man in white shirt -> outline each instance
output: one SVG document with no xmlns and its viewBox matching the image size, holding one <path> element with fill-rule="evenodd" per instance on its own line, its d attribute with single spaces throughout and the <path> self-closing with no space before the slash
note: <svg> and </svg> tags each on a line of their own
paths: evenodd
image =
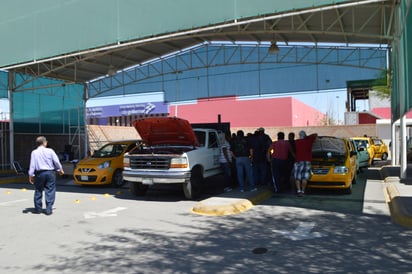
<svg viewBox="0 0 412 274">
<path fill-rule="evenodd" d="M 43 190 L 45 193 L 45 200 L 46 204 L 45 215 L 52 215 L 53 206 L 55 201 L 56 185 L 56 171 L 61 175 L 65 174 L 57 155 L 53 149 L 47 147 L 47 139 L 43 136 L 36 137 L 37 148 L 32 151 L 31 155 L 29 171 L 29 182 L 35 186 L 34 201 L 35 210 L 32 212 L 38 214 L 42 212 L 42 202 Z"/>
</svg>

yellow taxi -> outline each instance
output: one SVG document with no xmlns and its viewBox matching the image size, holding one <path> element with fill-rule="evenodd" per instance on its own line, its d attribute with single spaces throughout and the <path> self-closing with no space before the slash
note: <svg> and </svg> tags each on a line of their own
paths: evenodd
<svg viewBox="0 0 412 274">
<path fill-rule="evenodd" d="M 349 139 L 329 136 L 317 136 L 312 148 L 312 171 L 310 179 L 307 186 L 309 188 L 323 188 L 340 189 L 344 191 L 345 193 L 350 194 L 352 190 L 352 184 L 356 184 L 358 166 L 357 168 L 357 152 L 353 144 Z"/>
<path fill-rule="evenodd" d="M 123 167 L 123 158 L 124 154 L 139 145 L 141 141 L 139 140 L 124 140 L 120 141 L 110 142 L 94 152 L 92 156 L 84 159 L 80 160 L 75 169 L 73 175 L 75 183 L 81 185 L 108 185 L 110 184 L 115 187 L 121 187 L 124 183 L 122 175 Z"/>
<path fill-rule="evenodd" d="M 352 137 L 351 139 L 354 141 L 358 149 L 363 149 L 368 151 L 370 157 L 369 158 L 369 166 L 371 166 L 375 157 L 375 150 L 373 141 L 371 137 Z"/>
<path fill-rule="evenodd" d="M 389 151 L 387 146 L 383 140 L 377 137 L 371 137 L 373 143 L 374 153 L 374 158 L 377 159 L 384 160 L 384 161 L 388 159 Z"/>
</svg>

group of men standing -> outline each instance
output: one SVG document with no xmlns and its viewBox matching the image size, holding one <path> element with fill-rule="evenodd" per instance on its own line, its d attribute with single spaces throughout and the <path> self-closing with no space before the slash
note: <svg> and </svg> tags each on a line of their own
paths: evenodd
<svg viewBox="0 0 412 274">
<path fill-rule="evenodd" d="M 286 141 L 284 132 L 278 132 L 277 136 L 277 140 L 272 142 L 271 138 L 265 133 L 263 128 L 259 128 L 254 134 L 245 135 L 243 131 L 239 130 L 228 140 L 224 134 L 221 135 L 222 149 L 221 164 L 225 172 L 226 182 L 231 182 L 231 185 L 238 184 L 241 192 L 245 192 L 245 182 L 248 182 L 250 191 L 256 191 L 256 185 L 268 185 L 272 188 L 274 192 L 294 191 L 299 197 L 304 195 L 307 183 L 310 177 L 312 154 L 311 156 L 312 145 L 317 135 L 315 134 L 307 136 L 304 131 L 299 131 L 299 139 L 295 141 L 295 134 L 290 132 Z M 228 191 L 232 189 L 228 187 L 224 190 Z"/>
</svg>

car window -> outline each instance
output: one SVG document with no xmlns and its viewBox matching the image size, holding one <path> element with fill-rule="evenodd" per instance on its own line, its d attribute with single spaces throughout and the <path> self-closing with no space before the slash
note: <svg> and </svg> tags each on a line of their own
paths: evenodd
<svg viewBox="0 0 412 274">
<path fill-rule="evenodd" d="M 347 150 L 346 147 L 344 140 L 340 138 L 332 138 L 318 137 L 313 144 L 312 151 L 313 153 L 318 154 L 330 153 L 333 155 L 345 155 Z"/>
<path fill-rule="evenodd" d="M 133 143 L 128 146 L 126 150 L 126 152 L 128 152 L 140 145 L 141 145 L 141 142 L 135 142 L 137 143 Z"/>
<path fill-rule="evenodd" d="M 373 141 L 375 145 L 382 145 L 382 141 L 378 139 L 374 139 Z"/>
<path fill-rule="evenodd" d="M 355 142 L 357 147 L 359 148 L 360 147 L 368 148 L 369 146 L 369 142 L 368 144 L 367 140 L 362 140 L 354 139 Z"/>
<path fill-rule="evenodd" d="M 126 147 L 126 144 L 107 144 L 95 152 L 93 155 L 94 158 L 100 158 L 115 157 L 120 156 Z"/>
<path fill-rule="evenodd" d="M 207 147 L 211 148 L 215 148 L 219 146 L 218 145 L 217 136 L 215 132 L 209 132 L 209 146 Z"/>
<path fill-rule="evenodd" d="M 204 131 L 194 131 L 195 134 L 198 141 L 200 147 L 204 147 L 205 146 L 206 136 Z"/>
</svg>

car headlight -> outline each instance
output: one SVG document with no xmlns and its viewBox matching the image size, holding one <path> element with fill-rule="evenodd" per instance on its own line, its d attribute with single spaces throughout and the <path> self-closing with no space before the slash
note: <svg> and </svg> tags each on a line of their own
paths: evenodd
<svg viewBox="0 0 412 274">
<path fill-rule="evenodd" d="M 123 167 L 130 167 L 130 158 L 128 157 L 124 157 L 123 160 Z"/>
<path fill-rule="evenodd" d="M 97 168 L 100 169 L 104 169 L 109 167 L 111 162 L 112 161 L 107 161 L 105 162 L 104 162 L 98 165 Z"/>
<path fill-rule="evenodd" d="M 186 168 L 188 167 L 188 163 L 187 158 L 181 157 L 177 158 L 173 158 L 171 159 L 170 168 Z"/>
<path fill-rule="evenodd" d="M 348 173 L 348 168 L 345 166 L 335 166 L 334 169 L 334 173 L 337 174 L 344 174 Z"/>
</svg>

